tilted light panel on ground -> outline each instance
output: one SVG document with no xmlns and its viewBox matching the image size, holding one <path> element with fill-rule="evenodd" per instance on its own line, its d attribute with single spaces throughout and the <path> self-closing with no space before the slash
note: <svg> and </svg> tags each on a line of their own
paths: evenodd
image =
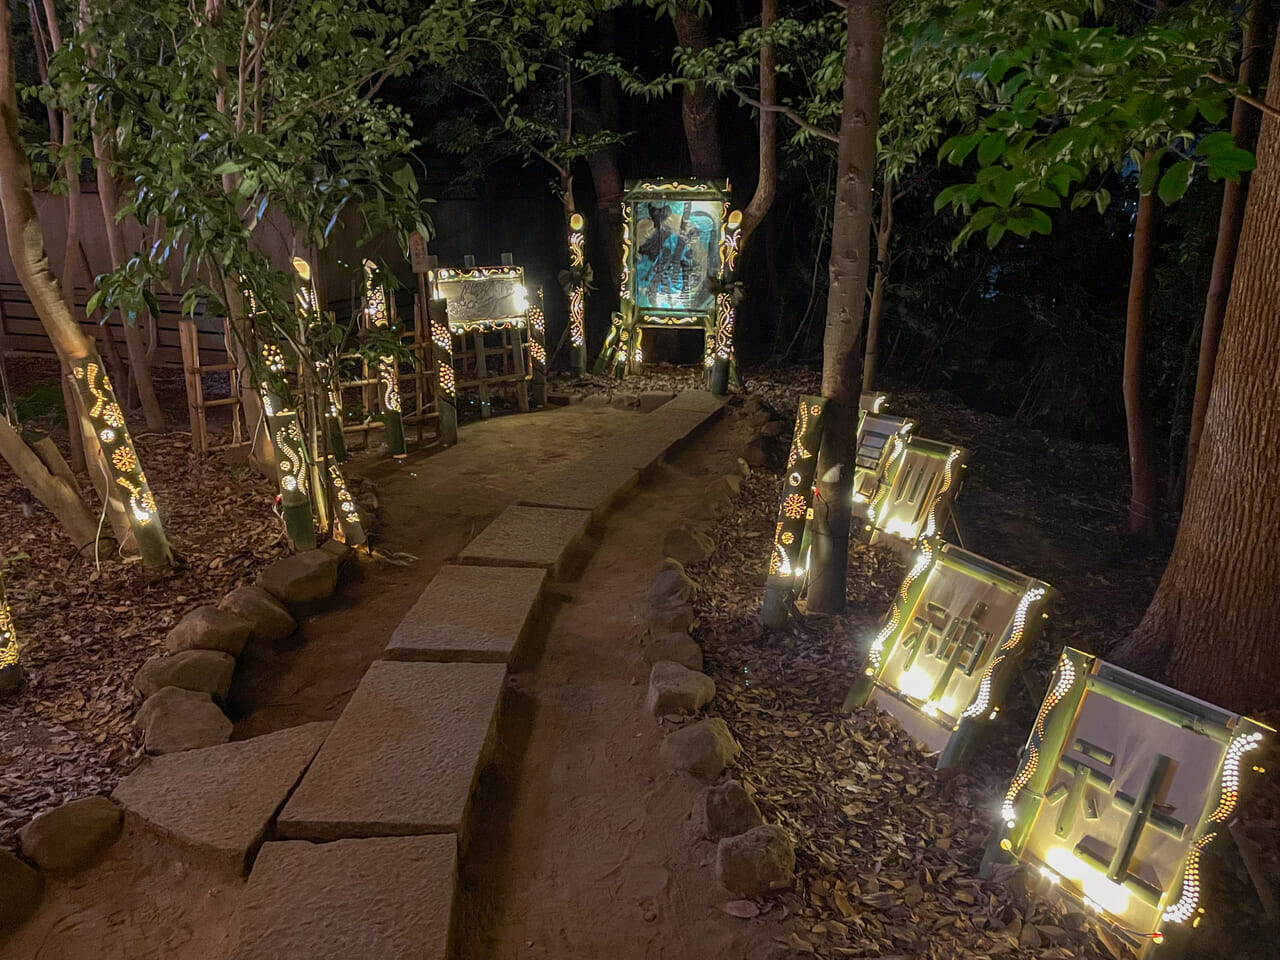
<svg viewBox="0 0 1280 960">
<path fill-rule="evenodd" d="M 1270 728 L 1068 647 L 1063 652 L 1001 809 L 1002 823 L 987 858 L 1012 857 L 1046 877 L 1055 894 L 1089 910 L 1143 959 L 1173 935 L 1185 936 L 1206 908 L 1199 867 L 1204 849 L 1224 842 L 1238 802 L 1241 777 Z"/>
<path fill-rule="evenodd" d="M 872 543 L 884 542 L 906 552 L 921 538 L 929 538 L 944 531 L 951 518 L 953 503 L 960 487 L 968 453 L 964 448 L 919 437 L 909 437 L 891 458 L 884 483 L 867 507 L 864 529 Z"/>
<path fill-rule="evenodd" d="M 886 414 L 868 412 L 861 417 L 857 437 L 852 502 L 852 515 L 856 523 L 866 525 L 871 504 L 876 502 L 881 490 L 888 483 L 886 474 L 890 464 L 903 449 L 915 425 L 911 420 Z"/>
<path fill-rule="evenodd" d="M 1045 583 L 936 538 L 923 540 L 881 629 L 870 647 L 863 675 L 856 680 L 845 708 L 870 704 L 893 715 L 913 738 L 939 755 L 938 768 L 963 763 L 998 712 L 1027 652 L 1037 639 L 1054 591 Z"/>
</svg>

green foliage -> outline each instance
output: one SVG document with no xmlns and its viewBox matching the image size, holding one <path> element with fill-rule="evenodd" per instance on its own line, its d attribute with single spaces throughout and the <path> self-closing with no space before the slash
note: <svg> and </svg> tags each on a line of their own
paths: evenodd
<svg viewBox="0 0 1280 960">
<path fill-rule="evenodd" d="M 1180 200 L 1199 171 L 1213 180 L 1236 177 L 1253 167 L 1252 155 L 1235 147 L 1227 132 L 1205 134 L 1206 128 L 1225 120 L 1231 89 L 1213 77 L 1228 72 L 1235 52 L 1231 14 L 1221 3 L 1201 0 L 1176 7 L 1166 16 L 1147 23 L 1130 23 L 1101 0 L 1077 0 L 1051 10 L 1017 4 L 965 2 L 959 5 L 945 1 L 910 35 L 914 44 L 929 45 L 941 59 L 955 59 L 974 88 L 976 117 L 939 146 L 938 159 L 961 166 L 973 158 L 977 169 L 972 181 L 955 185 L 937 195 L 936 210 L 947 206 L 967 218 L 956 243 L 983 231 L 990 247 L 1009 232 L 1024 237 L 1053 228 L 1048 212 L 1068 202 L 1073 210 L 1093 202 L 1101 212 L 1112 199 L 1107 190 L 1083 187 L 1104 174 L 1136 172 L 1141 193 L 1156 193 L 1165 204 Z M 982 56 L 972 57 L 975 42 L 986 48 Z"/>
</svg>

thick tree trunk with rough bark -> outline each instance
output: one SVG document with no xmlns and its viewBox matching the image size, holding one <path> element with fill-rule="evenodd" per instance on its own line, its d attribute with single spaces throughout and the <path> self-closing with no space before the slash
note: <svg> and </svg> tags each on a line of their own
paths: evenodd
<svg viewBox="0 0 1280 960">
<path fill-rule="evenodd" d="M 1192 476 L 1173 554 L 1151 604 L 1131 639 L 1114 654 L 1118 660 L 1147 674 L 1160 676 L 1178 688 L 1238 711 L 1280 706 L 1280 497 L 1276 493 L 1276 447 L 1280 432 L 1280 222 L 1280 120 L 1263 117 L 1257 153 L 1258 163 L 1250 188 L 1197 467 Z M 1272 61 L 1269 90 L 1280 90 L 1280 59 Z"/>
<path fill-rule="evenodd" d="M 1187 448 L 1185 488 L 1189 489 L 1199 451 L 1213 378 L 1217 354 L 1239 239 L 1248 187 L 1248 175 L 1243 173 L 1238 181 L 1225 180 L 1208 293 L 1202 322 L 1196 384 Z M 1241 45 L 1239 79 L 1249 90 L 1256 91 L 1264 78 L 1265 51 L 1260 41 L 1263 35 L 1267 4 L 1261 0 L 1255 0 L 1249 5 Z M 1237 97 L 1233 109 L 1231 132 L 1236 145 L 1243 149 L 1251 149 L 1257 130 L 1257 111 Z"/>
<path fill-rule="evenodd" d="M 860 385 L 860 338 L 868 274 L 876 141 L 882 74 L 882 54 L 886 17 L 886 0 L 849 0 L 847 7 L 848 32 L 843 75 L 842 119 L 839 139 L 821 394 L 828 400 L 817 471 L 808 609 L 819 612 L 840 612 L 845 606 L 856 424 Z"/>
<path fill-rule="evenodd" d="M 1143 539 L 1152 538 L 1155 526 L 1156 473 L 1150 455 L 1148 425 L 1142 402 L 1143 331 L 1149 304 L 1157 199 L 1153 194 L 1143 193 L 1139 198 L 1132 244 L 1132 260 L 1127 303 L 1123 374 L 1123 396 L 1126 419 L 1131 482 L 1128 528 L 1130 535 Z M 1154 162 L 1154 156 L 1149 152 L 1145 162 Z"/>
<path fill-rule="evenodd" d="M 693 176 L 697 178 L 724 177 L 718 122 L 718 103 L 716 94 L 702 83 L 693 83 L 684 87 L 682 109 L 683 124 L 689 149 Z M 704 50 L 710 42 L 711 28 L 709 17 L 697 13 L 686 5 L 686 0 L 677 0 L 673 20 L 679 45 L 692 51 Z"/>
</svg>

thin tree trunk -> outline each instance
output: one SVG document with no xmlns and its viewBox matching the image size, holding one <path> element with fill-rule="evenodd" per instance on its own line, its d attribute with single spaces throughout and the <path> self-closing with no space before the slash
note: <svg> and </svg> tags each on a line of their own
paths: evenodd
<svg viewBox="0 0 1280 960">
<path fill-rule="evenodd" d="M 82 423 L 94 418 L 94 447 L 103 458 L 100 462 L 116 481 L 107 485 L 130 489 L 128 528 L 146 565 L 154 567 L 167 567 L 172 559 L 161 521 L 124 422 L 93 342 L 87 338 L 61 297 L 58 281 L 50 270 L 32 191 L 30 168 L 18 135 L 19 118 L 13 72 L 9 6 L 0 5 L 0 204 L 3 208 L 6 238 L 14 269 L 62 363 L 73 368 L 82 411 L 86 395 L 94 395 L 96 416 L 92 410 L 77 419 Z M 107 445 L 114 455 L 108 458 Z"/>
<path fill-rule="evenodd" d="M 1148 310 L 1157 198 L 1152 194 L 1140 193 L 1133 239 L 1131 272 L 1127 299 L 1123 379 L 1123 390 L 1131 479 L 1131 492 L 1128 516 L 1129 535 L 1142 539 L 1152 538 L 1155 528 L 1156 476 L 1149 448 L 1149 432 L 1142 401 L 1143 330 Z M 1153 154 L 1149 152 L 1145 161 L 1154 162 Z"/>
<path fill-rule="evenodd" d="M 682 103 L 682 118 L 690 155 L 693 176 L 697 178 L 711 178 L 724 176 L 718 122 L 718 101 L 715 93 L 702 83 L 692 83 L 684 87 Z M 673 16 L 675 31 L 680 46 L 695 52 L 705 49 L 709 44 L 711 29 L 709 17 L 698 13 L 685 4 L 692 0 L 677 0 Z"/>
<path fill-rule="evenodd" d="M 776 154 L 776 111 L 761 108 L 759 112 L 758 178 L 754 194 L 744 211 L 740 231 L 740 248 L 745 250 L 748 239 L 763 220 L 775 200 L 777 177 Z M 761 104 L 766 107 L 776 104 L 776 55 L 773 45 L 766 44 L 761 46 L 759 91 Z M 773 27 L 776 17 L 776 0 L 762 0 L 761 27 L 765 31 Z"/>
<path fill-rule="evenodd" d="M 878 371 L 878 339 L 888 273 L 893 220 L 893 184 L 887 181 L 883 186 L 881 201 L 880 220 L 876 235 L 877 261 L 867 321 L 867 337 L 864 357 L 861 392 L 873 392 L 875 378 Z"/>
<path fill-rule="evenodd" d="M 97 524 L 78 492 L 67 479 L 52 472 L 35 450 L 30 447 L 4 417 L 0 417 L 0 454 L 17 475 L 23 484 L 54 516 L 79 549 L 96 539 Z M 77 420 L 71 424 L 72 431 L 78 428 Z"/>
<path fill-rule="evenodd" d="M 1226 310 L 1248 188 L 1248 175 L 1243 173 L 1238 181 L 1225 180 L 1209 287 L 1202 323 L 1195 393 L 1186 456 L 1186 489 L 1190 490 L 1190 479 L 1197 461 L 1212 384 L 1223 319 Z M 1258 41 L 1261 36 L 1266 4 L 1261 0 L 1253 0 L 1247 12 L 1242 40 L 1239 79 L 1251 91 L 1257 90 L 1263 78 L 1265 55 Z M 1234 104 L 1231 127 L 1232 136 L 1238 148 L 1249 149 L 1257 130 L 1257 113 L 1238 97 Z"/>
<path fill-rule="evenodd" d="M 1174 551 L 1150 606 L 1132 637 L 1112 656 L 1146 673 L 1160 675 L 1178 688 L 1238 711 L 1280 706 L 1280 658 L 1276 654 L 1277 625 L 1280 621 L 1280 498 L 1275 496 L 1275 443 L 1280 434 L 1280 258 L 1280 120 L 1264 116 L 1257 151 L 1258 162 L 1250 188 L 1197 467 L 1192 474 Z M 1280 56 L 1271 64 L 1270 89 L 1280 89 Z"/>
<path fill-rule="evenodd" d="M 132 323 L 123 317 L 124 334 L 131 372 L 148 430 L 155 432 L 165 432 L 166 424 L 154 385 L 141 317 Z M 127 258 L 122 227 L 117 218 L 119 207 L 118 194 L 111 170 L 112 154 L 109 146 L 105 143 L 95 121 L 93 139 L 99 200 L 113 268 L 118 268 L 124 264 Z"/>
<path fill-rule="evenodd" d="M 872 196 L 887 0 L 847 0 L 848 35 L 844 62 L 842 117 L 838 152 L 821 395 L 828 399 L 818 462 L 808 609 L 820 612 L 838 613 L 845 607 L 856 421 L 860 382 L 860 337 L 868 276 Z"/>
</svg>

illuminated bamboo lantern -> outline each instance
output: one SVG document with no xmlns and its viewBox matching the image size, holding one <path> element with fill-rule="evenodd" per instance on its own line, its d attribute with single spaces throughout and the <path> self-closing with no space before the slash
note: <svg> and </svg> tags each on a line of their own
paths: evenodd
<svg viewBox="0 0 1280 960">
<path fill-rule="evenodd" d="M 628 203 L 622 202 L 621 266 L 619 290 L 619 311 L 613 314 L 611 324 L 601 351 L 592 370 L 597 375 L 611 374 L 620 379 L 624 376 L 629 358 L 629 346 L 625 343 L 629 339 L 634 308 L 631 300 L 630 277 L 631 233 Z"/>
<path fill-rule="evenodd" d="M 381 392 L 381 403 L 388 451 L 394 458 L 404 458 L 406 453 L 399 382 L 398 361 L 393 355 L 379 356 L 378 369 Z M 385 289 L 375 281 L 376 265 L 369 259 L 363 261 L 365 306 L 366 317 L 372 326 L 385 331 L 390 331 L 390 318 Z"/>
<path fill-rule="evenodd" d="M 568 245 L 570 256 L 570 272 L 571 280 L 568 291 L 569 301 L 569 335 L 571 350 L 571 368 L 574 374 L 581 374 L 586 368 L 586 337 L 585 322 L 586 266 L 584 247 L 585 241 L 585 220 L 581 214 L 574 212 L 569 219 Z"/>
<path fill-rule="evenodd" d="M 322 415 L 330 448 L 339 463 L 348 459 L 342 427 L 342 400 L 337 385 L 337 371 L 332 370 L 326 361 L 314 361 L 315 374 L 324 392 Z M 320 325 L 322 314 L 310 264 L 303 258 L 295 256 L 291 261 L 300 281 L 295 292 L 302 341 L 310 342 L 312 334 L 311 327 Z"/>
<path fill-rule="evenodd" d="M 8 604 L 2 575 L 0 577 L 0 696 L 8 695 L 21 687 L 23 677 L 20 659 L 20 652 L 11 610 Z"/>
<path fill-rule="evenodd" d="M 826 400 L 815 396 L 802 396 L 799 401 L 793 437 L 784 478 L 767 575 L 762 618 L 768 627 L 783 627 L 787 621 L 789 606 L 805 573 L 801 539 L 812 514 L 812 501 L 818 449 L 822 434 L 822 423 Z"/>
<path fill-rule="evenodd" d="M 71 363 L 71 379 L 99 442 L 111 484 L 122 491 L 126 502 L 125 512 L 143 562 L 148 567 L 162 568 L 170 565 L 172 558 L 156 504 L 138 458 L 110 381 L 97 352 Z"/>
<path fill-rule="evenodd" d="M 528 312 L 529 328 L 529 350 L 532 363 L 531 397 L 535 405 L 543 407 L 547 406 L 547 378 L 546 327 L 543 306 L 543 292 L 540 287 L 537 293 L 538 302 L 530 304 Z"/>
<path fill-rule="evenodd" d="M 317 542 L 315 524 L 310 494 L 310 473 L 301 423 L 297 411 L 280 405 L 279 400 L 263 389 L 262 396 L 269 434 L 275 451 L 279 495 L 287 533 L 296 550 L 315 548 Z"/>
<path fill-rule="evenodd" d="M 433 273 L 431 297 L 428 301 L 427 310 L 435 374 L 440 436 L 443 445 L 450 446 L 458 443 L 457 392 L 452 337 L 449 327 L 447 301 L 441 297 Z"/>
<path fill-rule="evenodd" d="M 864 673 L 857 678 L 845 703 L 846 710 L 870 704 L 892 715 L 926 750 L 938 753 L 938 769 L 963 764 L 1001 709 L 1006 692 L 1019 675 L 1027 655 L 1040 634 L 1054 592 L 1049 585 L 934 537 L 923 541 L 878 634 L 870 646 Z"/>
<path fill-rule="evenodd" d="M 734 327 L 737 293 L 734 284 L 740 244 L 741 211 L 728 212 L 728 202 L 725 207 L 727 214 L 723 222 L 720 247 L 720 266 L 721 270 L 716 298 L 716 327 L 714 336 L 707 338 L 707 350 L 709 363 L 709 386 L 714 395 L 726 395 L 730 378 L 736 376 L 736 360 L 734 350 Z"/>
<path fill-rule="evenodd" d="M 367 538 L 358 508 L 350 493 L 341 468 L 331 455 L 327 459 L 327 472 L 335 503 L 333 536 L 337 539 L 351 547 L 361 546 L 367 543 Z"/>
<path fill-rule="evenodd" d="M 983 860 L 983 875 L 990 875 L 993 862 L 1022 863 L 1046 885 L 1046 891 L 1084 912 L 1143 960 L 1169 950 L 1178 956 L 1206 910 L 1200 864 L 1203 852 L 1212 845 L 1230 855 L 1224 840 L 1237 813 L 1246 758 L 1273 731 L 1265 725 L 1200 700 L 1072 648 L 1064 648 L 1002 804 L 1001 821 Z"/>
</svg>

